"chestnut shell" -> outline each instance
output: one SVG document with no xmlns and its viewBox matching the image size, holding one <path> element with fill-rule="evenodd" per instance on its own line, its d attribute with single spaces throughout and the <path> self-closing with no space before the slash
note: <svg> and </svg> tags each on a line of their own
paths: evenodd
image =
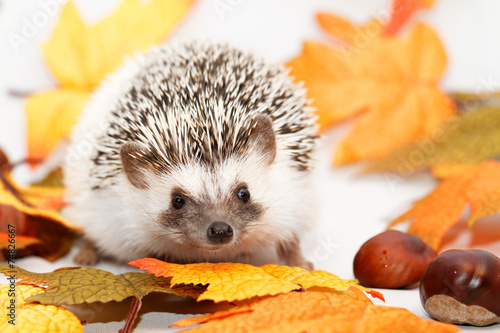
<svg viewBox="0 0 500 333">
<path fill-rule="evenodd" d="M 359 280 L 360 284 L 367 287 L 382 288 L 399 288 L 414 284 L 419 281 L 428 263 L 436 256 L 436 252 L 415 235 L 408 234 L 395 230 L 388 230 L 371 238 L 362 245 L 355 256 L 353 264 L 353 269 L 355 277 Z"/>
<path fill-rule="evenodd" d="M 483 250 L 449 250 L 439 255 L 430 262 L 423 275 L 420 285 L 420 295 L 421 303 L 425 307 L 426 300 L 435 295 L 445 295 L 451 297 L 465 305 L 477 305 L 483 307 L 500 317 L 500 259 L 488 252 Z"/>
</svg>

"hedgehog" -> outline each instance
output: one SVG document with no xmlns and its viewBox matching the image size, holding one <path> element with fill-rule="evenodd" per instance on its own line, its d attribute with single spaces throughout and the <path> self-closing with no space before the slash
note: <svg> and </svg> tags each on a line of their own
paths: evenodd
<svg viewBox="0 0 500 333">
<path fill-rule="evenodd" d="M 72 133 L 63 169 L 67 206 L 63 211 L 64 217 L 82 229 L 85 242 L 74 262 L 84 265 L 93 265 L 101 256 L 124 262 L 140 258 L 151 257 L 179 263 L 232 261 L 249 262 L 260 255 L 267 262 L 275 261 L 282 264 L 312 269 L 312 264 L 304 258 L 300 246 L 300 236 L 312 226 L 314 207 L 311 182 L 317 128 L 303 86 L 295 84 L 284 66 L 269 64 L 261 58 L 225 43 L 197 41 L 158 46 L 130 58 L 93 93 Z"/>
</svg>

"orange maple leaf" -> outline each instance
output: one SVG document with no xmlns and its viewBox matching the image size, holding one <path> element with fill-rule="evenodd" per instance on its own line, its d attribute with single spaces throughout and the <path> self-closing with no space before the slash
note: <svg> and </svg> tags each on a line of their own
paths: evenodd
<svg viewBox="0 0 500 333">
<path fill-rule="evenodd" d="M 49 68 L 60 85 L 60 88 L 39 92 L 28 97 L 26 105 L 28 136 L 28 153 L 30 158 L 42 160 L 55 148 L 61 139 L 68 136 L 90 94 L 106 75 L 114 71 L 122 62 L 125 56 L 134 52 L 144 50 L 164 40 L 167 34 L 175 27 L 191 6 L 194 0 L 152 0 L 147 2 L 136 0 L 124 0 L 113 14 L 93 26 L 86 26 L 72 2 L 64 6 L 59 20 L 49 40 L 41 46 Z"/>
<path fill-rule="evenodd" d="M 319 25 L 329 36 L 333 37 L 333 41 L 339 40 L 343 43 L 342 46 L 347 47 L 351 45 L 356 45 L 364 42 L 364 41 L 369 34 L 372 38 L 379 35 L 383 28 L 383 24 L 380 20 L 374 19 L 361 26 L 355 24 L 341 17 L 327 13 L 321 12 L 316 15 L 316 19 Z"/>
<path fill-rule="evenodd" d="M 306 293 L 291 293 L 263 299 L 247 305 L 237 306 L 228 310 L 193 318 L 189 318 L 176 322 L 171 326 L 184 327 L 201 323 L 205 324 L 189 331 L 192 332 L 232 332 L 247 331 L 270 332 L 344 332 L 348 333 L 361 332 L 443 332 L 456 332 L 460 330 L 456 326 L 423 319 L 401 308 L 377 306 L 363 300 L 358 300 L 336 292 L 308 292 Z"/>
<path fill-rule="evenodd" d="M 416 235 L 437 251 L 443 237 L 450 227 L 457 223 L 469 203 L 470 213 L 467 226 L 472 227 L 477 220 L 483 217 L 495 214 L 500 212 L 500 162 L 488 161 L 469 168 L 464 172 L 445 179 L 427 196 L 417 201 L 411 209 L 391 222 L 390 227 L 409 219 L 413 220 L 410 225 L 408 232 Z"/>
<path fill-rule="evenodd" d="M 436 0 L 393 0 L 391 8 L 391 16 L 389 21 L 384 28 L 384 34 L 389 35 L 397 33 L 401 28 L 418 10 L 423 9 L 430 9 Z"/>
<path fill-rule="evenodd" d="M 444 72 L 447 60 L 443 45 L 434 31 L 426 25 L 418 24 L 406 38 L 380 36 L 377 32 L 370 36 L 371 29 L 364 29 L 337 17 L 324 13 L 318 15 L 318 19 L 327 32 L 339 35 L 345 45 L 340 47 L 313 42 L 305 42 L 302 54 L 288 63 L 291 68 L 291 75 L 298 81 L 304 81 L 309 95 L 313 100 L 312 106 L 316 107 L 320 129 L 324 130 L 329 127 L 353 116 L 357 116 L 350 132 L 336 148 L 334 160 L 335 164 L 344 164 L 368 158 L 380 157 L 433 131 L 442 121 L 455 113 L 455 109 L 450 99 L 438 87 L 438 82 Z M 377 20 L 369 24 L 380 24 Z"/>
<path fill-rule="evenodd" d="M 345 280 L 325 271 L 308 271 L 303 268 L 273 265 L 266 265 L 259 267 L 238 263 L 200 263 L 183 265 L 170 263 L 151 258 L 144 258 L 128 263 L 157 276 L 172 277 L 171 286 L 194 284 L 207 285 L 207 290 L 199 296 L 196 300 L 211 300 L 215 302 L 243 300 L 257 296 L 275 295 L 305 288 L 318 287 L 323 287 L 341 291 L 349 290 L 350 286 L 369 293 L 374 297 L 383 300 L 383 296 L 378 292 L 360 286 L 356 280 Z"/>
</svg>

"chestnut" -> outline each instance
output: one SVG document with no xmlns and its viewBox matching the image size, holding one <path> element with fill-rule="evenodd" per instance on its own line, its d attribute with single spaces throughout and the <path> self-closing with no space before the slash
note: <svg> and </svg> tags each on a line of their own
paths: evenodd
<svg viewBox="0 0 500 333">
<path fill-rule="evenodd" d="M 417 236 L 394 230 L 388 230 L 377 235 L 367 241 L 361 246 L 354 259 L 353 268 L 355 277 L 359 280 L 360 284 L 367 287 L 384 288 L 399 288 L 411 285 L 419 281 L 428 263 L 436 256 L 436 252 L 419 238 Z"/>
<path fill-rule="evenodd" d="M 500 319 L 500 259 L 485 250 L 449 250 L 439 255 L 431 261 L 423 274 L 420 285 L 420 299 L 426 311 L 433 317 L 440 321 L 458 324 L 470 324 L 476 326 L 484 326 L 495 322 Z"/>
</svg>

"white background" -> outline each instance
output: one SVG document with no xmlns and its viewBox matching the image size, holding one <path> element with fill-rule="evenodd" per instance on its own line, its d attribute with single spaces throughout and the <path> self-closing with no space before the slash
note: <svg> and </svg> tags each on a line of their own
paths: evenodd
<svg viewBox="0 0 500 333">
<path fill-rule="evenodd" d="M 410 207 L 411 202 L 428 193 L 436 183 L 428 173 L 422 173 L 406 179 L 382 174 L 358 177 L 359 165 L 335 169 L 330 168 L 331 147 L 348 131 L 348 123 L 326 133 L 317 155 L 318 163 L 315 179 L 318 208 L 318 221 L 304 237 L 304 253 L 316 264 L 316 269 L 323 269 L 345 278 L 353 278 L 352 259 L 362 243 L 384 229 L 389 221 Z M 278 0 L 200 0 L 186 19 L 172 34 L 168 41 L 190 38 L 207 38 L 228 41 L 266 57 L 271 61 L 284 62 L 299 54 L 303 40 L 327 40 L 315 23 L 314 14 L 321 10 L 341 15 L 358 23 L 387 14 L 389 1 L 383 0 L 320 1 Z M 438 0 L 432 11 L 418 13 L 418 19 L 427 22 L 437 30 L 448 52 L 449 65 L 441 86 L 446 90 L 488 91 L 500 89 L 500 19 L 500 2 L 493 0 Z M 44 63 L 40 50 L 40 43 L 47 39 L 56 21 L 60 8 L 26 43 L 16 48 L 9 42 L 9 33 L 21 34 L 24 22 L 43 10 L 41 4 L 50 0 L 0 0 L 0 146 L 14 162 L 26 156 L 26 141 L 23 99 L 9 95 L 8 90 L 31 92 L 57 85 Z M 136 332 L 164 331 L 168 325 L 191 314 L 205 311 L 206 305 L 164 296 L 153 295 L 146 298 Z M 479 222 L 473 231 L 461 231 L 462 227 L 455 228 L 447 238 L 444 248 L 481 247 L 500 255 L 500 236 L 498 217 L 492 217 Z M 115 332 L 123 325 L 121 321 L 126 315 L 129 302 L 120 304 L 86 305 L 73 308 L 82 318 L 88 320 L 85 332 Z M 106 16 L 116 7 L 120 0 L 76 0 L 77 7 L 87 22 L 91 24 Z M 420 304 L 417 290 L 383 290 L 387 305 L 404 307 L 421 316 L 427 317 Z M 77 252 L 75 247 L 69 255 L 53 263 L 34 257 L 17 260 L 18 266 L 37 272 L 51 271 L 59 267 L 73 265 L 71 258 Z M 104 261 L 96 267 L 120 273 L 133 269 Z M 487 234 L 491 236 L 489 242 L 477 242 L 476 237 Z M 483 332 L 500 331 L 500 325 L 479 329 Z M 229 10 L 223 12 L 216 10 L 219 3 L 228 4 Z M 22 182 L 30 177 L 26 171 L 17 174 Z M 480 330 L 466 326 L 465 330 Z"/>
</svg>

